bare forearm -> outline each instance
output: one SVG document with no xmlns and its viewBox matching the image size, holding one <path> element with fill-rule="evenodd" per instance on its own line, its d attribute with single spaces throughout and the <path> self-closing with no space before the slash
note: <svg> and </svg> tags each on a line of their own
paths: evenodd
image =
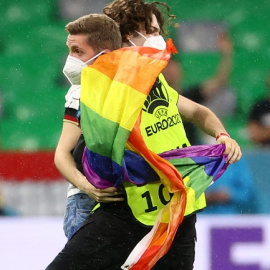
<svg viewBox="0 0 270 270">
<path fill-rule="evenodd" d="M 225 33 L 223 33 L 218 36 L 217 43 L 221 53 L 221 57 L 219 63 L 216 74 L 213 76 L 212 80 L 215 81 L 215 87 L 221 88 L 220 87 L 224 86 L 228 79 L 232 68 L 233 50 L 233 43 L 230 39 L 230 37 Z"/>
<path fill-rule="evenodd" d="M 228 136 L 228 134 L 225 128 L 217 116 L 210 110 L 206 107 L 190 100 L 179 95 L 178 103 L 178 107 L 180 114 L 184 120 L 194 123 L 195 125 L 209 135 L 217 138 L 217 144 L 225 144 L 225 150 L 224 154 L 228 156 L 227 162 L 232 163 L 237 162 L 241 157 L 241 150 L 237 142 Z"/>
<path fill-rule="evenodd" d="M 221 87 L 223 85 L 227 82 L 230 72 L 231 72 L 232 64 L 232 52 L 223 52 L 221 56 L 221 60 L 220 64 L 218 68 L 217 76 L 217 80 Z"/>
<path fill-rule="evenodd" d="M 225 86 L 228 80 L 230 74 L 232 63 L 232 58 L 230 53 L 224 53 L 221 57 L 221 62 L 217 70 L 217 72 L 214 76 L 203 83 L 202 89 L 202 93 L 206 99 L 211 97 L 212 96 L 223 87 Z"/>
<path fill-rule="evenodd" d="M 94 187 L 87 179 L 77 168 L 74 160 L 71 154 L 64 152 L 56 151 L 55 158 L 55 162 L 56 166 L 65 179 L 72 184 L 82 191 L 83 191 L 90 197 L 94 200 L 98 202 L 110 202 L 121 201 L 124 199 L 121 197 L 113 197 L 117 195 L 122 195 L 122 192 L 117 190 L 114 186 L 106 189 L 99 189 Z"/>
<path fill-rule="evenodd" d="M 224 126 L 217 116 L 210 110 L 207 107 L 200 105 L 194 114 L 193 119 L 190 120 L 199 128 L 211 136 L 216 137 L 218 134 L 223 133 L 227 133 L 227 132 Z"/>
<path fill-rule="evenodd" d="M 56 150 L 55 159 L 55 164 L 56 166 L 59 171 L 67 181 L 75 186 L 79 189 L 87 193 L 87 187 L 89 183 L 87 179 L 85 177 L 76 167 L 75 161 L 70 153 L 58 152 Z"/>
<path fill-rule="evenodd" d="M 104 202 L 119 201 L 123 198 L 114 198 L 115 195 L 121 194 L 115 187 L 111 187 L 106 189 L 99 189 L 95 188 L 77 168 L 71 152 L 75 148 L 79 138 L 81 134 L 81 129 L 77 126 L 68 122 L 64 122 L 62 132 L 55 152 L 55 156 L 54 160 L 56 166 L 65 179 L 72 184 L 82 191 L 84 191 L 87 195 L 93 199 L 98 202 Z"/>
<path fill-rule="evenodd" d="M 197 112 L 195 117 L 195 121 L 194 123 L 205 132 L 210 135 L 217 138 L 216 139 L 216 140 L 218 144 L 224 144 L 225 148 L 224 155 L 227 155 L 227 162 L 230 164 L 237 162 L 241 157 L 242 155 L 241 150 L 238 144 L 235 140 L 231 138 L 223 125 L 217 116 L 211 111 L 207 108 L 206 108 L 202 106 L 201 107 Z"/>
</svg>

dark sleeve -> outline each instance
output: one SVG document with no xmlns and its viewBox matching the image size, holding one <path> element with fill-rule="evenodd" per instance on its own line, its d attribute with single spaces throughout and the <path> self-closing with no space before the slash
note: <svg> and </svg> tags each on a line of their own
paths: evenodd
<svg viewBox="0 0 270 270">
<path fill-rule="evenodd" d="M 200 85 L 196 85 L 183 89 L 183 91 L 182 95 L 187 98 L 191 100 L 200 104 L 204 102 L 205 100 L 205 99 L 202 94 L 202 86 Z"/>
<path fill-rule="evenodd" d="M 79 137 L 79 138 L 77 143 L 73 151 L 73 157 L 76 164 L 76 168 L 83 174 L 84 174 L 82 162 L 82 158 L 85 147 L 85 142 L 83 134 Z"/>
<path fill-rule="evenodd" d="M 250 121 L 254 121 L 254 120 L 258 121 L 258 114 L 257 114 L 255 105 L 253 105 L 250 111 L 249 118 Z"/>
<path fill-rule="evenodd" d="M 269 110 L 270 111 L 270 104 L 266 101 L 259 101 L 261 102 L 254 103 L 251 108 L 249 116 L 249 120 L 252 121 L 260 121 L 261 116 L 267 111 Z M 269 109 L 268 108 L 269 105 Z"/>
</svg>

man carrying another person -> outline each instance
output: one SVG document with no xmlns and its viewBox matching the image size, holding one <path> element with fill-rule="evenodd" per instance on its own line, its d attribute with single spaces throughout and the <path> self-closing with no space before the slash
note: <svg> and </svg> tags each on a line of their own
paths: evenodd
<svg viewBox="0 0 270 270">
<path fill-rule="evenodd" d="M 63 250 L 47 269 L 81 269 L 85 266 L 94 269 L 119 269 L 134 246 L 141 238 L 151 230 L 151 224 L 140 224 L 132 214 L 126 201 L 121 202 L 122 198 L 113 197 L 110 203 L 102 203 L 95 213 L 89 217 L 83 226 L 71 239 Z M 168 85 L 161 74 L 156 81 L 145 103 L 140 127 L 146 143 L 153 152 L 158 153 L 177 148 L 190 145 L 181 122 L 181 115 L 184 119 L 192 121 L 210 135 L 217 137 L 217 142 L 225 144 L 229 162 L 236 162 L 242 156 L 238 144 L 228 136 L 225 129 L 216 116 L 208 109 L 181 96 Z M 130 27 L 124 34 L 122 29 L 123 42 L 127 45 L 131 44 L 139 46 L 152 44 L 157 42 L 153 42 L 153 37 L 158 37 L 159 45 L 163 46 L 159 35 L 160 29 L 157 10 L 151 8 L 151 4 L 147 4 L 142 1 L 116 1 L 104 9 L 105 13 L 117 20 Z M 201 210 L 206 206 L 203 194 L 188 210 L 184 219 L 177 233 L 171 249 L 164 257 L 157 262 L 153 269 L 193 269 L 194 252 L 196 233 L 195 227 L 197 211 Z M 155 124 L 156 117 L 146 104 L 156 98 L 156 110 L 161 104 L 161 99 L 156 97 L 156 93 L 166 96 L 168 114 L 178 115 L 179 123 L 172 129 L 164 130 L 156 136 L 149 136 L 145 135 L 146 125 Z M 67 28 L 84 24 L 85 16 L 67 25 Z M 107 195 L 119 195 L 118 191 L 113 187 Z M 145 17 L 149 7 L 151 18 L 147 21 Z M 94 188 L 95 193 L 99 196 L 98 192 L 105 192 Z M 83 33 L 69 33 L 72 37 Z M 100 45 L 104 34 L 98 38 Z M 136 14 L 140 20 L 133 19 Z M 136 191 L 136 184 L 131 188 Z M 104 202 L 101 195 L 99 201 Z M 99 52 L 108 48 L 103 47 Z M 159 180 L 155 185 L 160 186 Z M 67 178 L 71 176 L 67 173 Z M 147 184 L 144 188 L 148 188 Z"/>
</svg>

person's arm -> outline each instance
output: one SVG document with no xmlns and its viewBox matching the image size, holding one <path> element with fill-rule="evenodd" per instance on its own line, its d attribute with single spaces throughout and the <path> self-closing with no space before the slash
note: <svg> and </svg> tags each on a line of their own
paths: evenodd
<svg viewBox="0 0 270 270">
<path fill-rule="evenodd" d="M 219 136 L 220 134 L 224 133 L 229 135 L 225 128 L 217 116 L 210 110 L 206 107 L 190 100 L 180 95 L 179 96 L 178 103 L 178 107 L 180 115 L 181 115 L 182 119 L 193 123 L 199 128 L 211 136 L 215 137 L 220 136 L 217 140 L 217 144 L 225 144 L 226 148 L 224 154 L 228 156 L 228 161 L 230 164 L 236 162 L 240 159 L 242 154 L 239 146 L 236 141 L 229 137 L 225 135 Z"/>
<path fill-rule="evenodd" d="M 221 53 L 221 56 L 219 64 L 216 72 L 212 77 L 202 83 L 202 94 L 203 96 L 206 100 L 212 96 L 217 92 L 223 87 L 225 86 L 227 82 L 232 68 L 232 64 L 233 46 L 231 41 L 229 37 L 224 33 L 218 36 L 217 43 Z"/>
<path fill-rule="evenodd" d="M 120 194 L 115 187 L 111 187 L 106 189 L 99 189 L 95 188 L 77 168 L 75 162 L 71 153 L 75 147 L 78 140 L 81 134 L 81 128 L 75 124 L 67 122 L 63 122 L 63 126 L 62 131 L 55 153 L 54 161 L 57 168 L 66 180 L 84 192 L 93 199 L 98 202 L 105 202 L 122 201 L 124 198 L 111 197 Z"/>
<path fill-rule="evenodd" d="M 231 199 L 230 193 L 227 187 L 226 189 L 224 186 L 224 188 L 213 191 L 207 191 L 206 189 L 205 195 L 207 203 L 207 206 L 214 205 L 223 205 L 228 203 L 232 200 Z"/>
</svg>

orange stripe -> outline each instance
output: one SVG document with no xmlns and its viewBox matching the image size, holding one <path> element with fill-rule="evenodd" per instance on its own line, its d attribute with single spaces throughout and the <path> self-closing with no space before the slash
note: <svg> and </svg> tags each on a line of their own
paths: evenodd
<svg viewBox="0 0 270 270">
<path fill-rule="evenodd" d="M 158 76 L 165 67 L 169 59 L 169 54 L 167 54 L 167 60 L 157 59 L 164 57 L 163 53 L 159 51 L 153 58 L 148 56 L 152 49 L 139 47 L 145 54 L 147 49 L 147 56 L 143 57 L 141 55 L 138 51 L 136 51 L 129 49 L 124 50 L 120 49 L 99 57 L 90 67 L 95 69 L 107 76 L 111 79 L 127 85 L 140 92 L 148 95 L 149 90 L 145 86 L 146 81 L 150 82 L 151 87 Z M 121 72 L 117 72 L 120 66 L 121 68 Z M 108 68 L 108 63 L 110 63 L 110 68 Z M 136 76 L 136 79 L 133 77 Z"/>
<path fill-rule="evenodd" d="M 162 209 L 159 218 L 159 222 L 158 227 L 153 236 L 149 245 L 134 266 L 131 267 L 132 270 L 147 269 L 145 270 L 151 269 L 157 260 L 167 252 L 172 242 L 178 227 L 182 222 L 186 205 L 186 190 L 179 174 L 176 169 L 156 154 L 150 151 L 146 146 L 139 132 L 140 117 L 139 117 L 129 137 L 129 146 L 134 147 L 138 151 L 142 153 L 145 159 L 149 162 L 156 168 L 162 171 L 165 177 L 161 181 L 167 186 L 169 190 L 173 190 L 173 192 L 178 192 L 179 196 L 173 196 L 171 202 Z"/>
</svg>

